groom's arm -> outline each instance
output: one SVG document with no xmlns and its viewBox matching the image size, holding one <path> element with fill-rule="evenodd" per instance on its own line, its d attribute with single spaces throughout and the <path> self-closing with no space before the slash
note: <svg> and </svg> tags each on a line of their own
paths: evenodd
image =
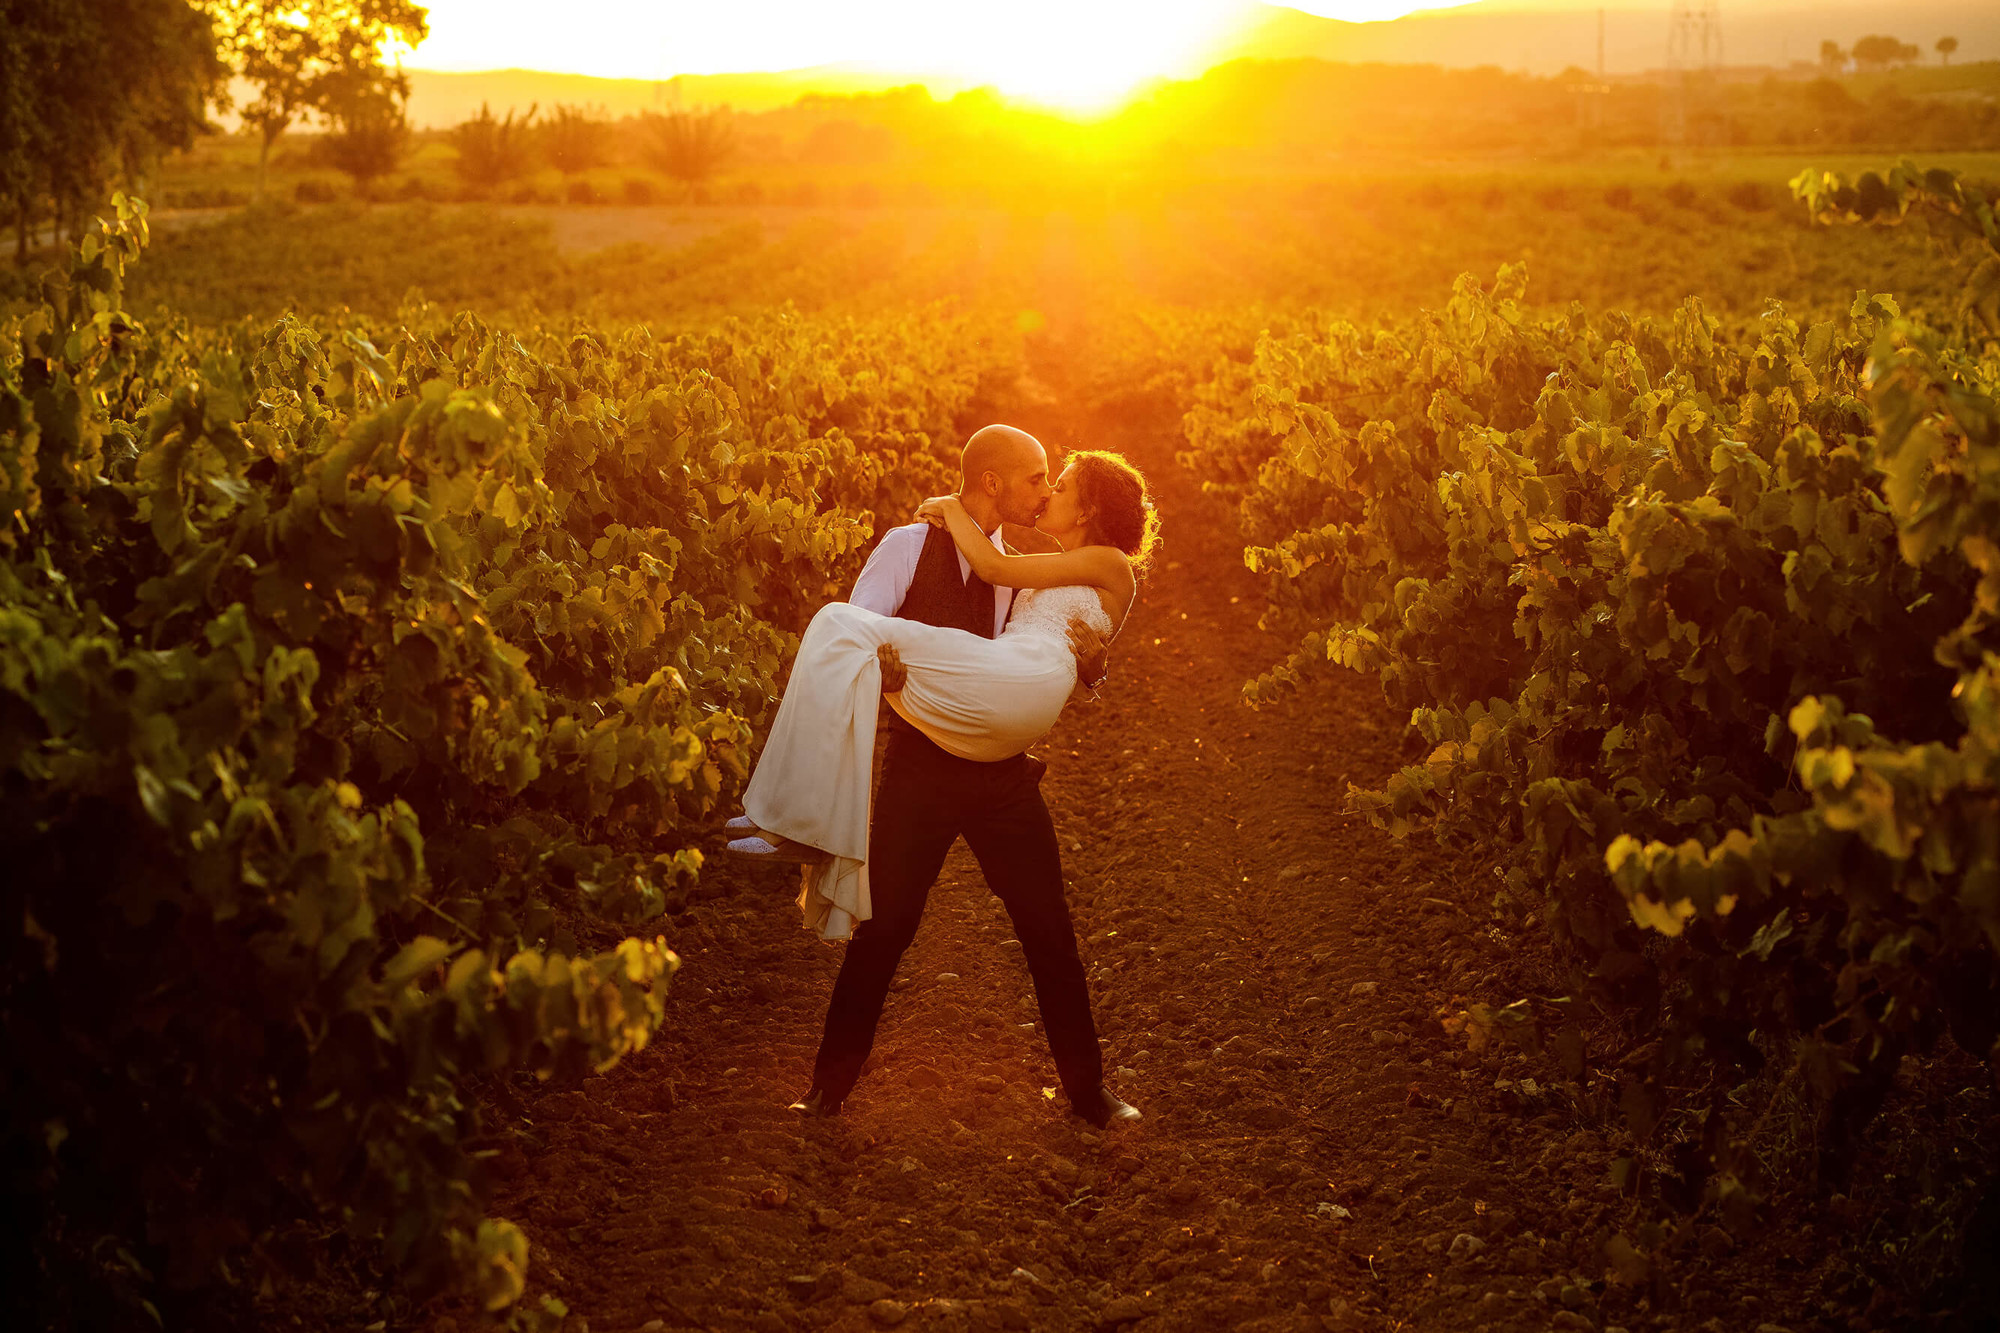
<svg viewBox="0 0 2000 1333">
<path fill-rule="evenodd" d="M 857 579 L 848 599 L 850 603 L 886 616 L 892 616 L 898 613 L 912 583 L 928 532 L 927 525 L 919 523 L 895 528 L 884 534 Z"/>
<path fill-rule="evenodd" d="M 927 525 L 916 524 L 893 529 L 882 537 L 857 579 L 848 601 L 887 617 L 898 613 L 912 583 L 928 531 Z M 885 644 L 878 651 L 882 695 L 898 693 L 906 682 L 904 669 L 893 645 Z"/>
</svg>

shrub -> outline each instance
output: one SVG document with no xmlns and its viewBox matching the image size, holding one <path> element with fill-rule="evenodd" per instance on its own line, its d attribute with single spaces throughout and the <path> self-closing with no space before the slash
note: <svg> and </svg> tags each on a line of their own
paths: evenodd
<svg viewBox="0 0 2000 1333">
<path fill-rule="evenodd" d="M 363 198 L 371 195 L 374 182 L 397 169 L 409 141 L 409 126 L 401 103 L 387 96 L 357 99 L 335 116 L 332 128 L 316 144 L 318 162 L 349 175 Z"/>
<path fill-rule="evenodd" d="M 702 112 L 676 112 L 665 115 L 649 114 L 640 118 L 642 151 L 648 163 L 673 179 L 692 186 L 710 179 L 734 154 L 738 145 L 734 123 L 725 110 Z"/>
<path fill-rule="evenodd" d="M 573 175 L 605 165 L 610 160 L 611 126 L 601 113 L 593 115 L 588 109 L 560 103 L 536 128 L 536 137 L 542 155 L 549 164 L 566 175 Z"/>
<path fill-rule="evenodd" d="M 504 118 L 495 118 L 486 104 L 482 103 L 479 114 L 451 129 L 449 139 L 458 154 L 452 165 L 460 178 L 475 190 L 488 190 L 519 178 L 533 166 L 531 132 L 536 109 L 533 105 L 518 122 L 511 107 Z"/>
</svg>

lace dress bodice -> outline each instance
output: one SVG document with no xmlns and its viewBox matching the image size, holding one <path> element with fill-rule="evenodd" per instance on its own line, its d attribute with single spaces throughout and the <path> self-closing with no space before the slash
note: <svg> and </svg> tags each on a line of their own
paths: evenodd
<svg viewBox="0 0 2000 1333">
<path fill-rule="evenodd" d="M 1096 590 L 1088 585 L 1068 585 L 1049 588 L 1023 589 L 1016 592 L 1005 635 L 1034 634 L 1045 635 L 1064 645 L 1068 643 L 1068 626 L 1071 618 L 1080 618 L 1108 638 L 1112 632 L 1111 621 Z"/>
</svg>

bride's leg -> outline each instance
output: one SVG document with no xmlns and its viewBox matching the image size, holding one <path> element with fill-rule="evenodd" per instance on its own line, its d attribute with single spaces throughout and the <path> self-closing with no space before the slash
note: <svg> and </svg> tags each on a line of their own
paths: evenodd
<svg viewBox="0 0 2000 1333">
<path fill-rule="evenodd" d="M 865 859 L 871 764 L 881 679 L 876 653 L 885 644 L 894 645 L 908 674 L 904 690 L 889 700 L 901 715 L 951 753 L 978 760 L 1004 759 L 1024 747 L 995 723 L 1009 716 L 1007 651 L 1001 644 L 969 632 L 881 615 L 847 603 L 830 603 L 816 615 L 803 638 L 781 706 L 744 799 L 745 814 L 764 834 L 774 833 L 846 858 Z"/>
<path fill-rule="evenodd" d="M 784 696 L 743 800 L 746 815 L 765 836 L 775 834 L 835 855 L 861 861 L 866 855 L 870 780 L 880 674 L 875 655 L 889 619 L 847 603 L 831 603 L 816 614 L 801 643 Z"/>
<path fill-rule="evenodd" d="M 1022 751 L 1054 721 L 1048 702 L 1053 688 L 1056 712 L 1071 688 L 1067 677 L 1052 687 L 1048 665 L 1010 639 L 991 640 L 960 630 L 895 620 L 882 633 L 899 654 L 908 674 L 903 691 L 887 700 L 902 717 L 952 755 L 985 763 L 1005 759 Z"/>
</svg>

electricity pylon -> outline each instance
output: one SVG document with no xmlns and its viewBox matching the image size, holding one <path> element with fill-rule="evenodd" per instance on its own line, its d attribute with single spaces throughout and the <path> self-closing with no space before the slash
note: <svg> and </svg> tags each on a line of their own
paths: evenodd
<svg viewBox="0 0 2000 1333">
<path fill-rule="evenodd" d="M 1716 70 L 1722 65 L 1723 47 L 1718 0 L 1676 0 L 1671 10 L 1667 68 L 1679 74 Z"/>
<path fill-rule="evenodd" d="M 1698 76 L 1711 75 L 1723 66 L 1723 45 L 1718 0 L 1675 0 L 1670 15 L 1668 67 L 1672 84 L 1665 105 L 1665 137 L 1669 143 L 1686 143 L 1690 105 Z"/>
</svg>

